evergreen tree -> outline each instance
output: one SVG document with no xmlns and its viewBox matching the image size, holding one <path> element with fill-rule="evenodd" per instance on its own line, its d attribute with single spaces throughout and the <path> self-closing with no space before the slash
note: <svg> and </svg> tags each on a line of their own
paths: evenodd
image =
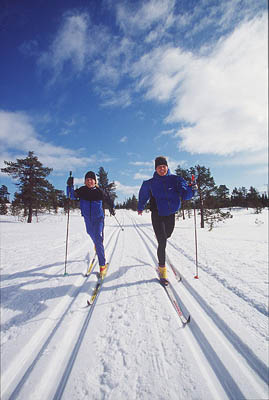
<svg viewBox="0 0 269 400">
<path fill-rule="evenodd" d="M 10 192 L 9 194 L 7 186 L 3 185 L 0 188 L 0 198 L 3 202 L 8 203 L 9 203 L 9 198 Z"/>
<path fill-rule="evenodd" d="M 201 220 L 200 224 L 201 228 L 204 228 L 204 224 L 205 220 L 204 217 L 205 209 L 210 207 L 210 202 L 212 206 L 212 194 L 216 188 L 215 184 L 214 179 L 211 175 L 209 168 L 203 166 L 197 165 L 185 170 L 180 167 L 180 166 L 176 169 L 176 173 L 181 176 L 187 181 L 191 181 L 192 175 L 194 175 L 198 187 L 197 191 L 199 198 L 198 206 L 200 210 Z"/>
<path fill-rule="evenodd" d="M 8 211 L 7 203 L 9 203 L 9 194 L 7 186 L 3 185 L 2 185 L 0 189 L 0 215 L 5 215 L 9 212 Z"/>
<path fill-rule="evenodd" d="M 221 185 L 217 187 L 215 192 L 216 196 L 216 200 L 218 208 L 222 208 L 229 207 L 230 203 L 229 193 L 229 189 L 225 186 L 227 185 Z"/>
<path fill-rule="evenodd" d="M 62 198 L 64 193 L 61 190 L 55 189 L 53 185 L 49 183 L 48 188 L 47 195 L 46 208 L 47 208 L 49 212 L 51 208 L 53 209 L 56 214 L 58 211 L 58 207 L 60 207 L 60 204 L 64 204 L 62 202 Z"/>
<path fill-rule="evenodd" d="M 210 169 L 203 166 L 198 165 L 193 168 L 192 166 L 190 169 L 191 175 L 194 175 L 195 177 L 198 188 L 199 204 L 201 219 L 201 228 L 204 228 L 204 211 L 209 205 L 210 198 L 211 194 L 215 191 L 216 186 L 215 185 L 214 179 L 211 175 Z"/>
<path fill-rule="evenodd" d="M 108 176 L 108 172 L 105 171 L 103 167 L 100 167 L 97 174 L 98 178 L 98 186 L 108 194 L 113 201 L 114 202 L 117 197 L 116 192 L 116 186 L 114 182 L 109 183 Z"/>
<path fill-rule="evenodd" d="M 186 169 L 181 168 L 179 164 L 175 171 L 176 175 L 180 176 L 187 181 L 191 181 L 191 177 L 189 171 Z M 182 201 L 180 212 L 179 213 L 181 217 L 181 214 L 184 221 L 185 219 L 185 210 L 187 210 L 189 211 L 191 207 L 191 203 L 188 201 Z"/>
<path fill-rule="evenodd" d="M 247 203 L 249 207 L 254 208 L 256 209 L 256 213 L 258 214 L 261 213 L 262 207 L 262 201 L 260 196 L 258 192 L 255 188 L 251 186 L 248 193 L 247 194 Z"/>
<path fill-rule="evenodd" d="M 231 198 L 231 205 L 235 207 L 246 207 L 247 205 L 247 189 L 244 187 L 239 187 L 238 190 L 236 186 L 233 190 Z"/>
<path fill-rule="evenodd" d="M 19 187 L 20 191 L 16 196 L 16 205 L 20 204 L 24 209 L 24 214 L 28 216 L 27 222 L 31 224 L 34 210 L 37 211 L 45 205 L 47 198 L 47 190 L 50 186 L 50 183 L 45 179 L 53 169 L 44 167 L 31 150 L 25 159 L 19 159 L 15 162 L 3 161 L 7 166 L 6 168 L 2 168 L 1 171 L 11 176 L 20 182 L 16 184 Z"/>
</svg>

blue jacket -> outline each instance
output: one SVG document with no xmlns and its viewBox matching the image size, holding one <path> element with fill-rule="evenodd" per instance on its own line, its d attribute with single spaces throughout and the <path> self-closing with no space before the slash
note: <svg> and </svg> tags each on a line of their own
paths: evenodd
<svg viewBox="0 0 269 400">
<path fill-rule="evenodd" d="M 144 207 L 151 196 L 155 199 L 157 207 L 158 213 L 161 216 L 167 216 L 176 213 L 180 208 L 182 200 L 188 200 L 192 198 L 195 192 L 193 190 L 183 178 L 179 176 L 171 174 L 169 168 L 167 175 L 163 176 L 158 175 L 156 171 L 151 179 L 144 181 L 140 189 L 139 194 L 138 211 L 143 211 Z"/>
</svg>

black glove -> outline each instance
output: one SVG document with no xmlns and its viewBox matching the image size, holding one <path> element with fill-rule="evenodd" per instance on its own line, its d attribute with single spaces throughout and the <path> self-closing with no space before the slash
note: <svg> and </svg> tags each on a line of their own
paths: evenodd
<svg viewBox="0 0 269 400">
<path fill-rule="evenodd" d="M 69 177 L 67 181 L 67 186 L 72 187 L 74 184 L 74 178 L 73 177 Z"/>
<path fill-rule="evenodd" d="M 115 216 L 115 211 L 116 210 L 112 209 L 111 208 L 110 213 L 112 216 Z"/>
</svg>

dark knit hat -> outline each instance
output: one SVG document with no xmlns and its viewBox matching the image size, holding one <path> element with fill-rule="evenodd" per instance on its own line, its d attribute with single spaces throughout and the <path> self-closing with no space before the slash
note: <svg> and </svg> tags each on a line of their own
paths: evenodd
<svg viewBox="0 0 269 400">
<path fill-rule="evenodd" d="M 168 166 L 167 160 L 164 156 L 160 156 L 156 158 L 155 161 L 155 170 L 158 166 L 162 165 L 164 165 Z"/>
<path fill-rule="evenodd" d="M 85 180 L 88 178 L 94 179 L 96 183 L 97 181 L 96 174 L 92 171 L 88 171 L 85 176 Z"/>
</svg>

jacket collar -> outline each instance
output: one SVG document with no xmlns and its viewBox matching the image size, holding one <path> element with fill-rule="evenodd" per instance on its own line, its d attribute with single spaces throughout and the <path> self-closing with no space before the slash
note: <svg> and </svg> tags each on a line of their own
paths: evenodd
<svg viewBox="0 0 269 400">
<path fill-rule="evenodd" d="M 171 175 L 170 169 L 168 167 L 168 171 L 166 175 L 164 176 L 160 176 L 155 170 L 153 177 L 153 178 L 162 179 L 170 175 Z"/>
</svg>

